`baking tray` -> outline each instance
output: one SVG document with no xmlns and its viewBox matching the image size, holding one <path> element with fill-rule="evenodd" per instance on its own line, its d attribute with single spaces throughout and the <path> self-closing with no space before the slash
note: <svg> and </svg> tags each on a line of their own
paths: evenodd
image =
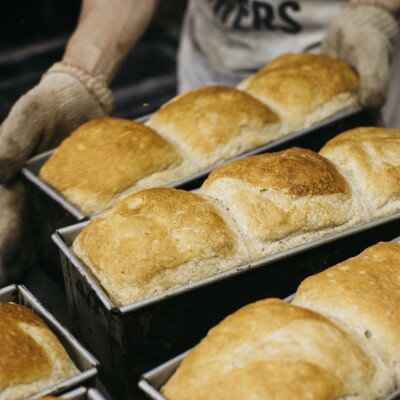
<svg viewBox="0 0 400 400">
<path fill-rule="evenodd" d="M 31 209 L 30 214 L 32 218 L 33 236 L 36 240 L 36 247 L 40 263 L 60 278 L 61 270 L 57 253 L 50 240 L 50 236 L 56 229 L 74 224 L 89 218 L 69 202 L 60 194 L 40 179 L 39 174 L 40 169 L 50 156 L 54 150 L 50 150 L 32 158 L 25 164 L 22 173 L 27 183 Z M 190 190 L 199 187 L 213 169 L 241 158 L 270 151 L 277 151 L 289 147 L 296 146 L 308 148 L 318 151 L 328 140 L 343 131 L 357 126 L 373 124 L 374 117 L 372 113 L 360 107 L 340 113 L 309 128 L 291 134 L 216 165 L 184 179 L 164 185 L 170 187 L 175 187 Z M 146 115 L 136 121 L 145 122 L 151 115 Z"/>
<path fill-rule="evenodd" d="M 79 386 L 84 383 L 94 384 L 97 373 L 98 361 L 67 331 L 56 320 L 40 303 L 23 285 L 10 285 L 0 290 L 0 302 L 12 302 L 26 306 L 40 316 L 51 330 L 55 334 L 66 350 L 68 354 L 77 367 L 81 372 L 76 376 L 29 397 L 27 399 L 34 399 L 53 394 Z"/>
<path fill-rule="evenodd" d="M 70 316 L 78 335 L 101 362 L 100 376 L 108 391 L 118 399 L 139 398 L 137 383 L 140 375 L 167 359 L 193 346 L 215 325 L 226 315 L 246 304 L 267 297 L 285 297 L 294 292 L 303 279 L 324 269 L 359 253 L 362 249 L 382 240 L 390 240 L 400 232 L 400 212 L 311 242 L 275 255 L 163 293 L 123 307 L 115 306 L 92 276 L 73 254 L 69 248 L 76 237 L 88 222 L 83 222 L 60 230 L 53 235 L 53 239 L 60 249 Z"/>
<path fill-rule="evenodd" d="M 142 376 L 138 384 L 139 388 L 152 400 L 168 400 L 161 394 L 160 390 L 174 373 L 177 369 L 190 350 L 188 350 L 183 353 L 166 362 L 161 365 L 142 375 Z M 386 398 L 384 400 L 395 400 L 400 399 L 400 388 Z M 284 301 L 290 302 L 294 299 L 295 293 L 285 298 Z M 400 241 L 400 237 L 398 237 L 392 241 L 398 242 Z"/>
<path fill-rule="evenodd" d="M 59 395 L 60 399 L 82 400 L 106 400 L 106 399 L 97 389 L 91 388 L 80 387 L 78 388 Z"/>
</svg>

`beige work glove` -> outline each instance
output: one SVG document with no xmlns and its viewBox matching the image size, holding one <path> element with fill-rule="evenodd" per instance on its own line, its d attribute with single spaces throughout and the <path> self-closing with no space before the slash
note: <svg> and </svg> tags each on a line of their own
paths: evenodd
<svg viewBox="0 0 400 400">
<path fill-rule="evenodd" d="M 0 287 L 12 282 L 17 281 L 25 270 L 30 266 L 34 258 L 33 249 L 29 232 L 29 224 L 26 203 L 26 198 L 25 189 L 22 183 L 18 179 L 12 182 L 4 185 L 0 185 Z"/>
<path fill-rule="evenodd" d="M 63 63 L 55 63 L 43 76 L 39 84 L 19 99 L 12 109 L 0 128 L 0 184 L 9 180 L 15 175 L 26 160 L 34 153 L 42 152 L 57 145 L 67 136 L 80 125 L 90 119 L 107 116 L 113 108 L 114 100 L 105 80 L 102 76 L 92 76 L 77 68 Z"/>
<path fill-rule="evenodd" d="M 397 20 L 388 10 L 379 6 L 376 2 L 365 0 L 359 1 L 353 0 L 344 6 L 341 12 L 331 25 L 322 44 L 321 53 L 330 55 L 346 62 L 352 66 L 359 75 L 360 83 L 359 99 L 361 104 L 368 108 L 379 108 L 384 104 L 388 87 L 390 58 L 398 30 Z"/>
</svg>

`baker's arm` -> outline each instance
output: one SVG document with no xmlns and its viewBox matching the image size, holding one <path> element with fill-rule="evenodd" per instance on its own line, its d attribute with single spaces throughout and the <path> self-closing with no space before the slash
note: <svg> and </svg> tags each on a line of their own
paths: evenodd
<svg viewBox="0 0 400 400">
<path fill-rule="evenodd" d="M 63 62 L 79 67 L 91 75 L 104 75 L 108 83 L 111 81 L 128 52 L 143 34 L 153 15 L 158 1 L 154 0 L 84 0 L 77 28 L 69 41 L 63 58 Z"/>
<path fill-rule="evenodd" d="M 400 12 L 400 0 L 350 0 L 343 8 L 341 12 L 331 25 L 322 44 L 321 52 L 338 58 L 348 62 L 358 72 L 360 79 L 360 103 L 364 106 L 370 108 L 380 108 L 386 100 L 389 77 L 390 60 L 394 45 L 398 35 L 398 23 L 397 18 Z"/>
<path fill-rule="evenodd" d="M 0 183 L 12 179 L 29 156 L 35 152 L 40 152 L 56 145 L 81 124 L 90 119 L 107 116 L 112 111 L 114 99 L 108 86 L 127 53 L 138 40 L 150 21 L 158 0 L 84 0 L 77 28 L 69 41 L 62 61 L 53 65 L 43 76 L 40 83 L 19 99 L 12 109 L 0 128 Z"/>
</svg>

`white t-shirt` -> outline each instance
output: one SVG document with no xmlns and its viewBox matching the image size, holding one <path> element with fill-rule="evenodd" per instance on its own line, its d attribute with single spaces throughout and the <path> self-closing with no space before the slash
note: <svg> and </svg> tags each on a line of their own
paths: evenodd
<svg viewBox="0 0 400 400">
<path fill-rule="evenodd" d="M 187 82 L 181 82 L 185 88 L 203 86 L 200 81 L 206 77 L 204 71 L 198 71 L 198 67 L 209 72 L 212 84 L 216 77 L 221 84 L 220 78 L 226 78 L 226 84 L 231 84 L 240 80 L 259 69 L 271 60 L 284 53 L 291 52 L 308 52 L 318 47 L 328 27 L 346 0 L 298 0 L 294 1 L 270 0 L 191 0 L 187 9 L 180 49 L 179 62 L 179 70 L 183 70 L 181 78 Z"/>
<path fill-rule="evenodd" d="M 178 56 L 178 91 L 183 92 L 198 87 L 217 84 L 235 86 L 244 78 L 255 72 L 270 61 L 283 53 L 318 52 L 319 46 L 329 26 L 347 0 L 296 0 L 292 1 L 274 0 L 190 0 L 185 17 Z M 383 109 L 383 115 L 386 126 L 400 128 L 400 40 L 394 52 L 388 96 L 388 100 Z"/>
</svg>

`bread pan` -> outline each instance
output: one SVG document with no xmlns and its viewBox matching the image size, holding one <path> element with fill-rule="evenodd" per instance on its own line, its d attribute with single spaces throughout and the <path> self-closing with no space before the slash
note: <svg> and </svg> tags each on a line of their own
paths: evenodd
<svg viewBox="0 0 400 400">
<path fill-rule="evenodd" d="M 98 284 L 96 280 L 71 252 L 70 247 L 73 241 L 88 222 L 84 222 L 61 229 L 53 235 L 53 239 L 60 249 L 70 316 L 78 335 L 101 362 L 100 376 L 107 389 L 119 399 L 137 397 L 137 383 L 140 375 L 165 360 L 193 346 L 215 325 L 226 315 L 246 304 L 267 297 L 285 297 L 294 292 L 300 282 L 308 276 L 357 254 L 363 249 L 381 240 L 390 240 L 400 232 L 400 212 L 314 241 L 275 255 L 166 292 L 124 307 L 116 307 Z"/>
<path fill-rule="evenodd" d="M 139 383 L 140 388 L 147 396 L 149 398 L 153 400 L 169 400 L 163 396 L 160 391 L 162 387 L 168 380 L 172 376 L 188 353 L 188 351 L 184 352 L 184 353 L 157 367 L 143 375 Z M 396 400 L 400 399 L 400 388 L 394 392 L 382 400 Z"/>
<path fill-rule="evenodd" d="M 96 389 L 90 388 L 80 387 L 78 388 L 64 393 L 58 396 L 63 399 L 80 400 L 106 400 L 106 398 Z"/>
<path fill-rule="evenodd" d="M 13 302 L 27 307 L 40 316 L 51 330 L 57 337 L 66 350 L 71 359 L 75 364 L 77 368 L 81 371 L 78 375 L 69 379 L 41 392 L 31 396 L 27 399 L 34 399 L 53 394 L 58 393 L 67 389 L 71 389 L 80 385 L 84 382 L 94 384 L 97 373 L 98 361 L 63 327 L 56 320 L 40 303 L 23 285 L 10 285 L 0 290 L 0 302 Z"/>
<path fill-rule="evenodd" d="M 31 207 L 32 225 L 34 230 L 33 235 L 36 239 L 36 245 L 40 263 L 50 269 L 52 274 L 61 277 L 61 270 L 57 253 L 50 241 L 51 234 L 57 229 L 88 219 L 85 215 L 62 196 L 39 178 L 39 170 L 54 151 L 50 150 L 29 160 L 21 171 L 27 183 Z M 371 113 L 359 107 L 351 110 L 340 113 L 307 129 L 299 131 L 242 154 L 218 165 L 181 180 L 172 183 L 165 186 L 182 188 L 189 190 L 199 187 L 211 171 L 217 167 L 247 156 L 263 153 L 270 151 L 275 151 L 294 146 L 309 148 L 313 150 L 318 150 L 331 138 L 339 133 L 351 128 L 362 125 L 369 125 L 374 121 Z M 148 119 L 149 115 L 136 120 L 142 122 Z"/>
<path fill-rule="evenodd" d="M 141 390 L 147 395 L 147 397 L 153 400 L 167 400 L 161 393 L 161 389 L 167 382 L 177 369 L 183 360 L 189 352 L 189 349 L 183 353 L 142 375 L 138 385 Z M 400 399 L 400 389 L 399 389 L 383 400 L 391 400 Z M 295 294 L 292 294 L 283 300 L 290 302 L 294 299 Z M 400 237 L 398 237 L 392 241 L 400 242 Z"/>
</svg>

